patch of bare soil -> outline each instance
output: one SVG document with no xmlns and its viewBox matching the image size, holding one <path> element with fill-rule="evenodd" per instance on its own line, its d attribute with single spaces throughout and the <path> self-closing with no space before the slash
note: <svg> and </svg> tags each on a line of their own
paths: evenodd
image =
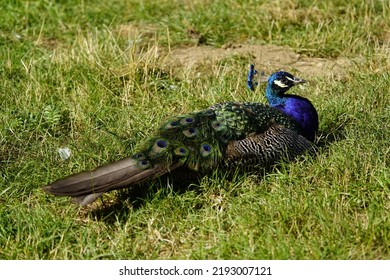
<svg viewBox="0 0 390 280">
<path fill-rule="evenodd" d="M 290 71 L 297 75 L 308 78 L 315 77 L 321 77 L 341 79 L 347 74 L 349 67 L 353 64 L 347 59 L 341 58 L 331 59 L 307 57 L 293 52 L 290 48 L 270 45 L 258 45 L 240 44 L 238 45 L 228 45 L 221 48 L 216 48 L 211 46 L 203 45 L 179 48 L 171 50 L 166 59 L 166 63 L 171 66 L 182 67 L 196 67 L 197 65 L 214 64 L 221 60 L 236 56 L 247 58 L 250 63 L 254 63 L 257 70 L 263 70 L 268 74 L 275 71 L 280 70 Z"/>
<path fill-rule="evenodd" d="M 62 42 L 54 38 L 39 36 L 35 42 L 34 43 L 36 46 L 40 46 L 47 49 L 52 50 L 56 49 L 62 46 L 63 46 Z"/>
<path fill-rule="evenodd" d="M 243 59 L 249 63 L 254 63 L 259 71 L 264 71 L 268 74 L 278 70 L 283 70 L 288 71 L 306 78 L 321 77 L 333 79 L 341 79 L 346 76 L 348 70 L 353 64 L 350 59 L 342 58 L 332 59 L 308 57 L 296 53 L 287 47 L 268 45 L 238 44 L 227 44 L 220 48 L 203 45 L 201 36 L 193 30 L 188 30 L 188 37 L 193 40 L 196 45 L 188 46 L 175 47 L 168 52 L 156 46 L 156 53 L 160 60 L 163 56 L 164 64 L 172 69 L 195 68 L 213 66 L 226 59 L 237 57 Z M 156 34 L 156 27 L 153 25 L 137 24 L 121 25 L 116 31 L 122 36 L 130 39 L 131 44 L 136 43 L 139 47 L 146 44 L 155 38 Z"/>
<path fill-rule="evenodd" d="M 123 24 L 125 25 L 120 25 L 115 31 L 121 36 L 127 38 L 137 39 L 139 40 L 142 38 L 150 38 L 155 36 L 157 28 L 153 25 L 143 24 Z"/>
</svg>

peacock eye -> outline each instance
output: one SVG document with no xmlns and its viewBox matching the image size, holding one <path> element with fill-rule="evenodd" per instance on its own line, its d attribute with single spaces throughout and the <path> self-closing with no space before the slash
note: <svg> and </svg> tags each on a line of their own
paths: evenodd
<svg viewBox="0 0 390 280">
<path fill-rule="evenodd" d="M 283 88 L 287 88 L 289 87 L 287 79 L 283 78 L 275 80 L 274 79 L 274 84 L 278 86 L 279 87 Z"/>
<path fill-rule="evenodd" d="M 207 152 L 210 152 L 211 151 L 211 147 L 207 144 L 203 144 L 202 147 L 203 150 Z"/>
<path fill-rule="evenodd" d="M 169 124 L 172 126 L 177 126 L 179 123 L 179 121 L 173 121 Z"/>
<path fill-rule="evenodd" d="M 204 143 L 200 145 L 202 146 L 201 147 L 200 151 L 202 156 L 205 157 L 209 156 L 211 154 L 212 148 L 208 143 Z"/>
<path fill-rule="evenodd" d="M 182 157 L 183 156 L 187 156 L 189 152 L 187 148 L 183 147 L 179 147 L 174 150 L 175 155 Z"/>
<path fill-rule="evenodd" d="M 163 140 L 158 140 L 156 143 L 156 145 L 160 148 L 166 148 L 167 146 L 167 142 Z"/>
<path fill-rule="evenodd" d="M 194 137 L 196 134 L 196 129 L 192 127 L 189 128 L 183 131 L 183 134 L 187 137 Z"/>
</svg>

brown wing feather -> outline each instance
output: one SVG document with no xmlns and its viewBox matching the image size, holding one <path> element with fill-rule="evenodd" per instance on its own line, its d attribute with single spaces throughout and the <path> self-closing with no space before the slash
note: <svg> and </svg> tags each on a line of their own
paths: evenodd
<svg viewBox="0 0 390 280">
<path fill-rule="evenodd" d="M 264 166 L 268 166 L 284 159 L 291 160 L 300 155 L 305 153 L 314 151 L 314 144 L 296 132 L 290 129 L 280 125 L 271 125 L 266 131 L 259 134 L 253 133 L 241 140 L 233 141 L 229 142 L 225 151 L 226 163 L 256 163 Z"/>
</svg>

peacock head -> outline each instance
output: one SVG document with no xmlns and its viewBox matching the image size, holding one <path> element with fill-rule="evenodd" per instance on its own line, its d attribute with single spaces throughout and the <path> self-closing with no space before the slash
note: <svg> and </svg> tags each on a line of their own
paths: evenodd
<svg viewBox="0 0 390 280">
<path fill-rule="evenodd" d="M 277 94 L 282 94 L 295 85 L 303 83 L 307 82 L 306 81 L 297 77 L 296 77 L 291 74 L 287 72 L 281 71 L 272 74 L 268 79 L 268 83 L 267 88 L 271 90 L 273 92 Z"/>
</svg>

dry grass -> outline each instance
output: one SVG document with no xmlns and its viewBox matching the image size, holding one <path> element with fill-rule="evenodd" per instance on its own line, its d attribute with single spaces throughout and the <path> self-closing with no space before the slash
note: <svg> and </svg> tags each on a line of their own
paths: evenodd
<svg viewBox="0 0 390 280">
<path fill-rule="evenodd" d="M 97 4 L 74 1 L 64 4 L 39 1 L 14 3 L 10 1 L 1 4 L 5 12 L 0 27 L 0 81 L 2 89 L 0 96 L 0 259 L 317 259 L 388 259 L 390 255 L 390 238 L 389 146 L 390 86 L 389 71 L 389 7 L 387 1 L 353 1 L 347 4 L 342 1 L 226 1 L 142 1 L 102 1 Z M 76 209 L 67 198 L 48 197 L 39 187 L 60 177 L 118 159 L 134 152 L 141 141 L 168 116 L 205 108 L 212 103 L 229 100 L 252 100 L 265 102 L 262 85 L 255 93 L 245 89 L 247 66 L 253 62 L 270 72 L 282 68 L 311 80 L 307 87 L 292 90 L 311 99 L 320 114 L 319 154 L 288 164 L 282 164 L 267 173 L 239 175 L 228 180 L 221 171 L 212 174 L 185 191 L 180 191 L 165 181 L 146 186 L 143 194 L 111 193 L 88 209 Z M 68 161 L 61 160 L 56 149 L 67 146 L 73 153 Z"/>
</svg>

